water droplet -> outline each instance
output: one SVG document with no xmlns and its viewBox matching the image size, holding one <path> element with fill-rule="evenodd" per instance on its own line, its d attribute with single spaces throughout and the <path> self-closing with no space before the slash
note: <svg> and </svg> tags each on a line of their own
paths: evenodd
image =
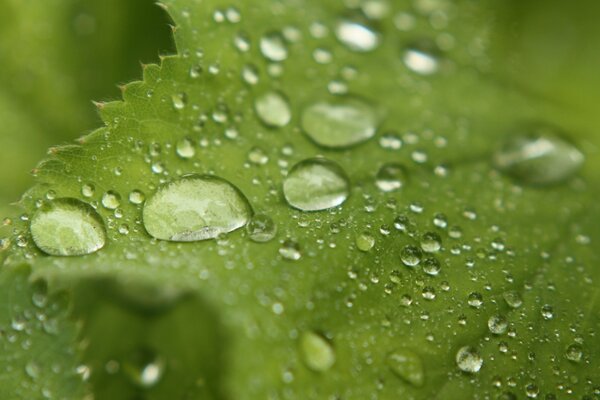
<svg viewBox="0 0 600 400">
<path fill-rule="evenodd" d="M 250 204 L 240 190 L 224 179 L 215 176 L 201 175 L 189 175 L 163 186 L 150 198 L 146 201 L 143 211 L 143 223 L 149 234 L 157 239 L 184 242 L 205 240 L 215 238 L 221 234 L 233 231 L 246 225 L 252 213 Z"/>
<path fill-rule="evenodd" d="M 376 177 L 376 185 L 381 191 L 385 192 L 389 192 L 397 190 L 403 187 L 405 183 L 407 178 L 407 174 L 405 168 L 401 165 L 397 163 L 385 163 L 378 171 Z"/>
<path fill-rule="evenodd" d="M 409 267 L 416 267 L 421 261 L 422 254 L 421 250 L 417 247 L 412 245 L 407 245 L 402 249 L 400 257 L 403 264 Z"/>
<path fill-rule="evenodd" d="M 508 306 L 515 309 L 521 307 L 523 302 L 520 295 L 517 291 L 511 290 L 512 291 L 507 291 L 503 293 L 503 297 Z"/>
<path fill-rule="evenodd" d="M 193 141 L 188 138 L 184 138 L 177 142 L 176 148 L 176 152 L 178 156 L 184 159 L 188 159 L 194 157 L 196 152 Z"/>
<path fill-rule="evenodd" d="M 329 341 L 319 334 L 310 331 L 303 333 L 300 339 L 300 347 L 303 361 L 308 368 L 317 372 L 324 372 L 330 369 L 335 364 L 335 353 L 333 348 Z"/>
<path fill-rule="evenodd" d="M 264 57 L 270 61 L 276 62 L 280 62 L 285 60 L 288 56 L 288 52 L 284 37 L 278 32 L 271 32 L 262 36 L 259 44 L 261 53 Z"/>
<path fill-rule="evenodd" d="M 129 202 L 135 205 L 139 205 L 142 204 L 145 200 L 145 196 L 143 192 L 139 190 L 133 190 L 129 195 Z"/>
<path fill-rule="evenodd" d="M 120 206 L 120 204 L 121 198 L 119 194 L 113 191 L 109 191 L 105 193 L 104 194 L 101 201 L 103 206 L 107 209 L 112 210 L 114 210 Z"/>
<path fill-rule="evenodd" d="M 349 181 L 343 169 L 337 164 L 324 158 L 313 158 L 304 160 L 293 166 L 283 183 L 283 191 L 285 198 L 290 206 L 305 211 L 315 211 L 322 210 L 338 206 L 345 202 L 349 195 Z"/>
<path fill-rule="evenodd" d="M 437 252 L 441 249 L 442 241 L 440 237 L 437 233 L 433 232 L 428 232 L 423 235 L 421 239 L 420 244 L 422 250 L 429 253 L 433 253 Z"/>
<path fill-rule="evenodd" d="M 180 110 L 184 109 L 187 103 L 187 95 L 184 93 L 180 93 L 172 95 L 172 102 L 173 106 L 176 110 Z"/>
<path fill-rule="evenodd" d="M 269 161 L 269 157 L 263 149 L 259 147 L 254 147 L 249 151 L 248 155 L 248 159 L 252 164 L 259 165 L 264 165 Z"/>
<path fill-rule="evenodd" d="M 360 251 L 367 252 L 371 250 L 374 247 L 375 243 L 375 239 L 373 236 L 366 232 L 360 234 L 356 237 L 355 242 L 357 247 Z"/>
<path fill-rule="evenodd" d="M 259 242 L 267 242 L 271 240 L 275 237 L 277 231 L 277 227 L 273 220 L 268 215 L 262 214 L 255 214 L 250 220 L 246 227 L 247 232 L 249 237 L 252 241 Z"/>
<path fill-rule="evenodd" d="M 338 23 L 335 30 L 335 34 L 338 40 L 349 49 L 356 52 L 368 52 L 373 50 L 379 45 L 379 37 L 373 30 L 366 26 L 358 23 L 347 20 L 343 20 Z"/>
<path fill-rule="evenodd" d="M 567 347 L 565 355 L 568 360 L 573 362 L 578 363 L 582 360 L 583 356 L 583 350 L 582 346 L 576 343 L 572 344 Z"/>
<path fill-rule="evenodd" d="M 423 364 L 419 355 L 408 349 L 400 349 L 402 350 L 397 350 L 389 354 L 386 359 L 387 364 L 394 374 L 408 383 L 414 386 L 419 387 L 423 385 L 425 376 Z"/>
<path fill-rule="evenodd" d="M 571 143 L 564 139 L 562 133 L 553 128 L 543 126 L 532 129 L 528 134 L 514 136 L 508 139 L 504 144 L 494 155 L 494 163 L 497 168 L 525 184 L 538 185 L 547 185 L 559 183 L 573 176 L 582 165 L 585 159 L 584 154 Z"/>
<path fill-rule="evenodd" d="M 81 192 L 83 196 L 89 198 L 94 196 L 95 192 L 95 186 L 91 184 L 84 184 L 82 187 Z"/>
<path fill-rule="evenodd" d="M 465 346 L 460 348 L 456 354 L 456 361 L 458 368 L 462 371 L 470 373 L 477 373 L 481 368 L 483 364 L 483 360 L 479 354 L 476 349 L 470 346 Z"/>
<path fill-rule="evenodd" d="M 279 249 L 279 253 L 283 258 L 291 261 L 295 261 L 299 260 L 302 256 L 300 249 L 300 245 L 295 241 L 289 239 L 284 241 Z"/>
<path fill-rule="evenodd" d="M 545 320 L 549 320 L 554 318 L 554 316 L 553 307 L 547 304 L 546 304 L 542 306 L 541 311 L 542 316 Z"/>
<path fill-rule="evenodd" d="M 123 364 L 123 368 L 136 385 L 146 389 L 153 387 L 161 380 L 164 374 L 166 365 L 165 360 L 154 352 L 146 349 L 137 352 L 128 360 Z"/>
<path fill-rule="evenodd" d="M 320 146 L 331 148 L 345 148 L 368 140 L 375 135 L 378 123 L 378 117 L 374 108 L 366 102 L 353 97 L 344 97 L 330 101 L 323 101 L 314 103 L 303 110 L 301 118 L 301 125 L 307 136 Z"/>
<path fill-rule="evenodd" d="M 421 40 L 423 41 L 416 42 L 406 47 L 403 54 L 402 59 L 405 65 L 414 72 L 423 75 L 431 75 L 437 72 L 439 68 L 439 51 L 433 42 L 429 40 Z"/>
<path fill-rule="evenodd" d="M 471 292 L 468 297 L 467 303 L 472 307 L 475 308 L 480 308 L 483 304 L 483 297 L 480 293 L 476 292 Z"/>
<path fill-rule="evenodd" d="M 290 106 L 288 100 L 282 93 L 274 91 L 268 91 L 257 98 L 254 103 L 256 114 L 263 123 L 269 127 L 277 128 L 286 126 L 290 121 L 292 116 Z"/>
<path fill-rule="evenodd" d="M 64 256 L 73 256 L 91 254 L 102 248 L 106 242 L 105 226 L 101 218 L 91 206 L 76 199 L 63 198 L 55 200 L 45 205 L 38 210 L 32 219 L 30 228 L 33 239 L 38 248 L 49 255 Z"/>
<path fill-rule="evenodd" d="M 508 322 L 506 318 L 500 315 L 494 315 L 489 318 L 487 324 L 489 329 L 491 333 L 498 335 L 504 334 L 507 330 L 508 326 Z"/>
<path fill-rule="evenodd" d="M 439 261 L 435 258 L 430 257 L 424 260 L 422 266 L 424 272 L 429 275 L 434 276 L 438 275 L 441 269 L 441 266 Z"/>
</svg>

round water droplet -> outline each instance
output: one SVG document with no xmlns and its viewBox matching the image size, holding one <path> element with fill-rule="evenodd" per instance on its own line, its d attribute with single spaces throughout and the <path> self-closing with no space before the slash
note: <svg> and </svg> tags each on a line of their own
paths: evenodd
<svg viewBox="0 0 600 400">
<path fill-rule="evenodd" d="M 335 30 L 335 34 L 338 40 L 349 49 L 356 52 L 368 52 L 373 50 L 379 45 L 379 37 L 373 30 L 366 26 L 359 23 L 347 20 L 343 20 L 338 23 Z"/>
<path fill-rule="evenodd" d="M 184 242 L 205 240 L 215 238 L 221 234 L 233 231 L 246 225 L 252 214 L 250 204 L 240 190 L 224 179 L 215 176 L 201 175 L 189 175 L 161 187 L 154 195 L 146 201 L 143 211 L 143 223 L 148 233 L 156 239 Z"/>
<path fill-rule="evenodd" d="M 483 297 L 480 293 L 476 292 L 471 292 L 468 297 L 467 301 L 469 305 L 470 306 L 474 308 L 480 308 L 483 304 Z"/>
<path fill-rule="evenodd" d="M 145 200 L 145 196 L 143 192 L 139 190 L 133 190 L 129 195 L 129 202 L 135 205 L 139 205 L 142 204 Z"/>
<path fill-rule="evenodd" d="M 457 351 L 456 357 L 456 361 L 458 368 L 462 371 L 470 373 L 477 373 L 481 368 L 483 364 L 483 360 L 479 354 L 476 349 L 470 346 L 464 346 Z"/>
<path fill-rule="evenodd" d="M 74 256 L 90 254 L 95 252 L 104 247 L 106 240 L 105 226 L 100 216 L 91 206 L 76 199 L 63 198 L 55 200 L 41 207 L 32 218 L 30 229 L 34 242 L 40 250 L 50 255 L 61 256 Z"/>
<path fill-rule="evenodd" d="M 402 249 L 400 257 L 403 264 L 409 267 L 416 267 L 421 261 L 422 254 L 421 250 L 417 247 L 412 245 L 407 245 Z"/>
<path fill-rule="evenodd" d="M 324 372 L 330 369 L 335 364 L 335 353 L 333 348 L 329 341 L 319 334 L 312 332 L 304 332 L 300 339 L 300 348 L 303 360 L 306 366 L 310 369 L 317 372 Z"/>
<path fill-rule="evenodd" d="M 549 320 L 554 318 L 554 314 L 553 307 L 550 305 L 546 304 L 541 307 L 541 312 L 542 316 L 545 320 Z"/>
<path fill-rule="evenodd" d="M 276 62 L 280 62 L 285 60 L 288 56 L 288 52 L 284 37 L 281 33 L 277 32 L 271 32 L 262 36 L 259 44 L 260 50 L 263 56 L 270 61 Z"/>
<path fill-rule="evenodd" d="M 256 99 L 254 104 L 256 113 L 260 120 L 269 127 L 277 128 L 285 126 L 290 122 L 292 116 L 289 103 L 286 97 L 281 93 L 274 91 L 270 91 L 263 94 Z"/>
<path fill-rule="evenodd" d="M 408 383 L 414 386 L 419 387 L 423 385 L 425 376 L 423 364 L 419 355 L 408 349 L 400 349 L 402 350 L 397 350 L 389 354 L 386 359 L 386 363 L 394 374 Z"/>
<path fill-rule="evenodd" d="M 184 138 L 177 142 L 176 148 L 176 152 L 178 156 L 184 159 L 188 159 L 194 157 L 194 156 L 196 152 L 193 141 L 192 140 L 188 138 Z"/>
<path fill-rule="evenodd" d="M 360 234 L 356 237 L 355 242 L 357 247 L 360 251 L 367 252 L 371 250 L 374 247 L 375 243 L 375 239 L 373 236 L 366 232 Z"/>
<path fill-rule="evenodd" d="M 252 241 L 259 242 L 267 242 L 273 239 L 277 232 L 277 227 L 273 220 L 267 215 L 263 214 L 255 214 L 250 220 L 246 227 L 247 232 L 249 237 Z"/>
<path fill-rule="evenodd" d="M 385 163 L 378 171 L 376 177 L 376 185 L 381 191 L 385 192 L 389 192 L 397 190 L 403 187 L 405 183 L 407 178 L 407 174 L 405 168 L 401 165 L 397 163 Z"/>
<path fill-rule="evenodd" d="M 288 260 L 295 261 L 299 260 L 303 256 L 300 249 L 300 245 L 295 241 L 289 239 L 284 241 L 279 249 L 279 253 L 283 258 Z"/>
<path fill-rule="evenodd" d="M 494 155 L 494 163 L 496 167 L 524 184 L 537 185 L 549 185 L 559 183 L 573 176 L 583 164 L 585 159 L 584 154 L 571 143 L 564 139 L 562 133 L 553 128 L 544 126 L 533 128 L 529 134 L 514 136 L 508 139 L 504 144 Z"/>
<path fill-rule="evenodd" d="M 568 360 L 577 363 L 581 362 L 581 361 L 583 357 L 583 349 L 581 345 L 576 343 L 572 344 L 567 347 L 565 355 Z"/>
<path fill-rule="evenodd" d="M 439 51 L 435 43 L 430 40 L 421 40 L 406 47 L 403 53 L 402 58 L 405 65 L 412 71 L 421 75 L 431 75 L 435 73 L 439 70 Z"/>
<path fill-rule="evenodd" d="M 498 335 L 500 335 L 504 334 L 507 330 L 508 326 L 508 322 L 506 318 L 500 315 L 494 315 L 488 319 L 488 327 L 491 333 Z"/>
<path fill-rule="evenodd" d="M 120 204 L 121 198 L 119 194 L 113 191 L 109 191 L 105 193 L 104 194 L 101 201 L 103 206 L 107 209 L 112 210 L 114 210 L 120 206 Z"/>
<path fill-rule="evenodd" d="M 124 362 L 123 368 L 135 384 L 145 389 L 155 386 L 162 378 L 165 372 L 166 363 L 164 359 L 152 351 L 145 349 L 133 354 L 129 359 Z"/>
<path fill-rule="evenodd" d="M 441 249 L 442 241 L 440 237 L 437 233 L 433 232 L 426 232 L 422 237 L 420 243 L 421 249 L 426 252 L 433 253 L 437 252 Z"/>
<path fill-rule="evenodd" d="M 345 148 L 368 140 L 374 136 L 379 122 L 375 109 L 369 104 L 362 100 L 352 97 L 344 97 L 330 101 L 323 101 L 314 103 L 303 110 L 301 118 L 301 124 L 305 134 L 318 145 L 329 148 Z"/>
<path fill-rule="evenodd" d="M 434 276 L 438 275 L 441 269 L 441 267 L 440 262 L 436 259 L 431 257 L 424 260 L 422 266 L 424 272 L 429 275 Z"/>
<path fill-rule="evenodd" d="M 520 295 L 517 291 L 511 290 L 512 291 L 507 291 L 503 293 L 503 297 L 508 306 L 512 308 L 519 308 L 521 307 L 523 303 L 522 299 Z"/>
<path fill-rule="evenodd" d="M 337 164 L 329 160 L 322 158 L 312 158 L 301 161 L 292 168 L 283 183 L 283 192 L 286 200 L 290 206 L 305 211 L 315 211 L 322 210 L 338 206 L 345 202 L 348 197 L 350 192 L 349 181 L 343 169 Z"/>
<path fill-rule="evenodd" d="M 176 110 L 180 110 L 184 109 L 187 103 L 187 95 L 184 93 L 180 93 L 172 95 L 172 102 L 173 106 Z"/>
<path fill-rule="evenodd" d="M 265 165 L 269 160 L 269 158 L 267 154 L 262 148 L 258 147 L 254 147 L 249 151 L 248 155 L 248 159 L 252 164 L 259 165 Z"/>
</svg>

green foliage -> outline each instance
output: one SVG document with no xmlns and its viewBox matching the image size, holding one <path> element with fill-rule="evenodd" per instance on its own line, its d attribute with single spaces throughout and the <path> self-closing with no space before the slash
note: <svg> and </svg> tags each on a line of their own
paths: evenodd
<svg viewBox="0 0 600 400">
<path fill-rule="evenodd" d="M 11 385 L 2 389 L 22 398 L 39 396 L 41 388 L 53 386 L 57 398 L 77 398 L 83 390 L 99 399 L 296 399 L 423 399 L 555 397 L 592 398 L 600 393 L 598 287 L 599 194 L 597 136 L 600 120 L 586 104 L 599 95 L 583 84 L 598 80 L 584 64 L 554 69 L 554 76 L 535 70 L 550 55 L 526 50 L 546 41 L 544 18 L 577 16 L 580 9 L 550 1 L 535 17 L 542 22 L 532 25 L 529 6 L 466 1 L 420 1 L 411 6 L 403 2 L 274 1 L 240 2 L 235 9 L 215 0 L 168 0 L 164 6 L 174 21 L 178 54 L 143 67 L 143 80 L 123 86 L 123 100 L 98 105 L 104 126 L 71 145 L 55 147 L 35 171 L 36 182 L 20 202 L 26 216 L 4 227 L 2 285 L 1 345 Z M 76 337 L 73 321 L 64 321 L 56 335 L 47 336 L 32 316 L 31 346 L 48 346 L 47 355 L 62 366 L 52 377 L 25 378 L 24 365 L 35 358 L 44 372 L 53 365 L 31 348 L 10 341 L 11 319 L 31 305 L 21 266 L 31 267 L 31 279 L 46 281 L 52 293 L 70 292 L 70 302 L 60 308 L 82 322 Z M 187 174 L 216 176 L 238 189 L 242 198 L 226 202 L 231 186 L 203 194 L 219 193 L 221 209 L 211 217 L 245 219 L 248 211 L 233 213 L 247 199 L 254 213 L 270 217 L 278 227 L 275 239 L 257 243 L 251 229 L 202 231 L 193 214 L 178 214 L 174 206 L 199 207 L 188 191 L 162 196 Z M 582 168 L 559 179 L 523 179 L 525 174 L 546 174 L 544 163 L 578 169 L 572 158 L 542 158 L 542 168 L 522 163 L 518 172 L 494 164 L 494 156 L 514 135 L 541 125 L 558 132 L 561 147 L 586 156 Z M 343 142 L 344 129 L 360 133 L 348 146 L 318 147 L 320 133 L 307 135 L 302 112 L 315 103 L 336 104 L 347 100 L 371 111 L 345 114 L 334 142 Z M 32 227 L 53 205 L 89 203 L 96 211 L 84 209 L 92 228 L 99 217 L 106 234 L 81 236 L 96 242 L 73 251 L 73 236 L 59 240 L 73 213 L 40 233 Z M 305 175 L 293 178 L 294 193 L 283 192 L 285 178 L 297 163 L 318 156 L 328 158 L 331 176 L 327 200 L 341 205 L 322 211 L 308 211 L 323 194 L 307 184 L 305 197 L 300 189 Z M 335 35 L 340 18 L 352 18 L 379 33 L 377 47 L 363 54 Z M 153 204 L 153 218 L 180 218 L 165 227 L 145 228 L 144 200 Z M 406 59 L 409 50 L 421 49 L 435 67 L 431 74 Z M 85 112 L 66 105 L 53 118 L 79 119 Z M 579 91 L 563 83 L 572 68 L 580 74 Z M 153 239 L 148 232 L 176 240 L 213 236 L 214 240 L 183 242 Z M 593 37 L 590 16 L 573 28 Z M 590 52 L 575 39 L 565 42 L 583 57 Z M 503 20 L 511 19 L 519 33 L 518 44 Z M 94 63 L 126 62 L 119 56 L 100 57 Z M 79 386 L 72 381 L 75 364 L 84 378 Z M 79 93 L 65 104 L 82 105 Z M 371 119 L 377 120 L 375 138 L 369 132 Z M 313 114 L 310 130 L 320 127 Z M 172 235 L 187 226 L 195 231 Z M 66 257 L 47 255 L 52 254 L 91 254 Z"/>
</svg>

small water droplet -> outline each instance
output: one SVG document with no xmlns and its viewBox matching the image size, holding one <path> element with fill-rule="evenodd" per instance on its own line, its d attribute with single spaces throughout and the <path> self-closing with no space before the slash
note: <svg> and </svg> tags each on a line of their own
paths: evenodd
<svg viewBox="0 0 600 400">
<path fill-rule="evenodd" d="M 356 52 L 368 52 L 373 50 L 379 45 L 379 37 L 372 29 L 362 24 L 347 20 L 342 20 L 336 25 L 335 34 L 338 40 L 349 49 Z"/>
<path fill-rule="evenodd" d="M 440 262 L 435 258 L 431 257 L 424 260 L 422 265 L 423 271 L 427 274 L 431 276 L 435 276 L 439 274 L 441 267 Z"/>
<path fill-rule="evenodd" d="M 265 214 L 255 214 L 250 220 L 246 227 L 247 232 L 250 239 L 255 242 L 268 242 L 274 238 L 277 232 L 277 227 L 272 218 Z"/>
<path fill-rule="evenodd" d="M 291 261 L 295 261 L 299 260 L 302 256 L 301 249 L 300 251 L 300 246 L 297 242 L 293 240 L 288 239 L 284 241 L 279 249 L 279 253 L 283 258 Z"/>
<path fill-rule="evenodd" d="M 403 264 L 409 267 L 416 267 L 421 261 L 422 254 L 421 250 L 417 247 L 412 245 L 407 245 L 402 249 L 400 257 Z"/>
<path fill-rule="evenodd" d="M 583 350 L 582 346 L 576 343 L 575 343 L 568 346 L 565 353 L 565 357 L 570 361 L 577 363 L 581 362 L 581 361 L 583 357 Z"/>
<path fill-rule="evenodd" d="M 431 40 L 421 40 L 410 45 L 405 48 L 402 58 L 405 65 L 412 71 L 421 75 L 431 75 L 435 73 L 439 70 L 439 51 L 435 45 Z"/>
<path fill-rule="evenodd" d="M 286 200 L 290 206 L 305 211 L 315 211 L 322 210 L 338 206 L 345 202 L 348 197 L 350 192 L 349 181 L 344 171 L 338 164 L 324 158 L 313 158 L 304 160 L 293 166 L 284 181 L 283 186 L 283 192 Z"/>
<path fill-rule="evenodd" d="M 187 95 L 184 93 L 180 93 L 172 95 L 172 102 L 173 106 L 176 110 L 180 110 L 184 109 L 187 103 Z"/>
<path fill-rule="evenodd" d="M 494 155 L 494 163 L 497 168 L 525 184 L 538 185 L 547 185 L 559 183 L 573 176 L 583 164 L 585 159 L 584 154 L 571 143 L 564 139 L 564 135 L 556 129 L 544 126 L 531 129 L 530 133 L 510 137 Z"/>
<path fill-rule="evenodd" d="M 139 205 L 142 204 L 145 200 L 145 196 L 143 192 L 139 190 L 133 190 L 129 195 L 129 202 L 135 205 Z"/>
<path fill-rule="evenodd" d="M 120 206 L 120 204 L 121 198 L 119 194 L 113 191 L 107 191 L 103 196 L 101 201 L 103 206 L 107 209 L 112 210 L 114 210 Z"/>
<path fill-rule="evenodd" d="M 508 306 L 515 309 L 521 307 L 523 302 L 520 295 L 517 291 L 511 290 L 512 291 L 507 291 L 503 293 L 503 297 Z"/>
<path fill-rule="evenodd" d="M 425 377 L 423 364 L 419 355 L 412 351 L 407 349 L 399 349 L 389 354 L 386 359 L 386 362 L 388 366 L 394 374 L 408 383 L 417 387 L 423 386 Z"/>
<path fill-rule="evenodd" d="M 224 179 L 215 176 L 201 175 L 189 175 L 165 185 L 146 201 L 143 211 L 143 223 L 149 234 L 157 239 L 184 242 L 205 240 L 215 238 L 221 234 L 230 232 L 245 226 L 250 218 L 252 211 L 249 203 L 240 190 Z"/>
<path fill-rule="evenodd" d="M 95 186 L 92 184 L 84 184 L 81 189 L 81 192 L 83 196 L 89 198 L 94 196 L 95 192 Z"/>
<path fill-rule="evenodd" d="M 176 148 L 176 152 L 178 156 L 184 159 L 188 159 L 194 157 L 196 151 L 194 146 L 194 142 L 188 138 L 184 138 L 177 142 Z"/>
<path fill-rule="evenodd" d="M 330 369 L 335 364 L 335 353 L 333 348 L 329 341 L 321 335 L 314 332 L 309 331 L 302 334 L 300 340 L 300 348 L 303 361 L 308 368 L 316 372 L 324 372 Z"/>
<path fill-rule="evenodd" d="M 252 148 L 251 148 L 248 154 L 248 159 L 252 164 L 259 165 L 264 165 L 269 161 L 269 157 L 263 149 L 259 147 L 254 147 Z"/>
<path fill-rule="evenodd" d="M 503 316 L 499 315 L 494 315 L 489 318 L 487 324 L 489 329 L 492 334 L 501 335 L 507 332 L 508 327 L 508 323 L 507 319 Z"/>
<path fill-rule="evenodd" d="M 284 37 L 281 33 L 277 32 L 271 32 L 262 36 L 259 44 L 261 53 L 264 57 L 270 61 L 277 62 L 285 61 L 288 56 L 288 52 Z"/>
<path fill-rule="evenodd" d="M 256 114 L 263 123 L 269 127 L 277 128 L 286 126 L 290 121 L 292 116 L 289 102 L 285 96 L 282 93 L 274 91 L 268 91 L 257 98 L 254 103 Z"/>
<path fill-rule="evenodd" d="M 357 236 L 355 240 L 356 245 L 359 250 L 364 252 L 368 252 L 369 251 L 374 247 L 375 243 L 375 239 L 373 236 L 366 232 L 365 232 L 358 235 Z"/>
<path fill-rule="evenodd" d="M 483 304 L 483 297 L 480 293 L 476 292 L 471 292 L 468 297 L 467 303 L 472 307 L 475 308 L 480 308 Z"/>
<path fill-rule="evenodd" d="M 459 369 L 464 372 L 471 373 L 477 373 L 481 368 L 483 364 L 483 360 L 479 354 L 476 349 L 470 346 L 465 346 L 460 348 L 456 354 L 456 362 Z"/>
<path fill-rule="evenodd" d="M 301 118 L 301 125 L 307 136 L 320 146 L 331 148 L 345 148 L 368 140 L 375 135 L 378 123 L 378 117 L 374 108 L 364 101 L 353 97 L 343 97 L 332 101 L 323 101 L 314 103 L 303 110 Z"/>
<path fill-rule="evenodd" d="M 405 168 L 401 165 L 397 163 L 385 163 L 378 171 L 376 177 L 376 185 L 381 191 L 385 192 L 389 192 L 397 190 L 403 187 L 405 183 L 407 178 L 407 174 Z"/>
<path fill-rule="evenodd" d="M 549 320 L 554 318 L 554 314 L 553 307 L 547 304 L 546 304 L 542 306 L 541 311 L 542 316 L 545 320 Z"/>
<path fill-rule="evenodd" d="M 132 355 L 123 365 L 125 371 L 135 384 L 145 389 L 155 386 L 162 378 L 165 372 L 166 363 L 164 359 L 152 351 L 145 349 Z"/>
<path fill-rule="evenodd" d="M 32 219 L 30 228 L 33 239 L 38 248 L 49 255 L 62 256 L 74 256 L 90 254 L 100 250 L 106 244 L 106 233 L 104 224 L 100 216 L 91 206 L 76 199 L 63 198 L 55 200 L 45 205 L 38 210 Z"/>
</svg>

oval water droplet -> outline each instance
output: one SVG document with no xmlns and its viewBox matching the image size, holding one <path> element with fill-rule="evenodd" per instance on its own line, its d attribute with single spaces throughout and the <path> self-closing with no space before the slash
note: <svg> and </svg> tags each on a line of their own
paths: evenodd
<svg viewBox="0 0 600 400">
<path fill-rule="evenodd" d="M 283 191 L 285 198 L 289 205 L 300 210 L 307 211 L 315 211 L 322 210 L 338 206 L 345 202 L 349 195 L 350 191 L 349 181 L 344 171 L 338 164 L 324 158 L 310 158 L 302 161 L 293 166 L 284 181 L 283 186 Z"/>
<path fill-rule="evenodd" d="M 310 331 L 302 334 L 300 341 L 300 347 L 303 360 L 306 366 L 310 369 L 317 372 L 324 372 L 330 369 L 335 364 L 335 353 L 333 348 L 329 341 L 319 334 Z"/>
<path fill-rule="evenodd" d="M 32 218 L 30 227 L 33 240 L 39 249 L 50 255 L 61 256 L 76 256 L 90 254 L 100 250 L 106 244 L 106 233 L 104 223 L 99 215 L 91 206 L 76 199 L 63 198 L 52 201 L 41 207 Z"/>
<path fill-rule="evenodd" d="M 352 97 L 345 97 L 329 101 L 322 101 L 311 104 L 303 110 L 301 118 L 302 128 L 306 135 L 318 145 L 329 148 L 344 148 L 364 142 L 372 138 L 375 134 L 379 123 L 377 113 L 373 106 L 362 100 Z"/>
<path fill-rule="evenodd" d="M 228 181 L 219 177 L 204 175 L 189 175 L 165 185 L 158 190 L 154 195 L 145 202 L 143 212 L 143 223 L 148 233 L 157 239 L 182 242 L 198 241 L 215 238 L 221 234 L 230 232 L 245 226 L 252 214 L 251 206 L 241 191 Z"/>
<path fill-rule="evenodd" d="M 407 179 L 407 174 L 405 168 L 401 165 L 397 163 L 385 163 L 378 171 L 376 177 L 376 185 L 381 191 L 385 192 L 389 192 L 401 189 L 404 185 Z"/>
<path fill-rule="evenodd" d="M 249 237 L 252 241 L 261 243 L 270 241 L 274 238 L 277 232 L 277 227 L 273 220 L 268 215 L 262 214 L 255 214 L 250 220 L 246 227 L 247 232 Z"/>
<path fill-rule="evenodd" d="M 269 127 L 277 128 L 286 126 L 290 121 L 292 116 L 289 102 L 285 96 L 282 93 L 274 91 L 268 91 L 257 98 L 254 103 L 256 114 L 263 123 Z"/>
<path fill-rule="evenodd" d="M 481 368 L 483 364 L 483 359 L 479 354 L 476 349 L 470 346 L 465 346 L 460 348 L 456 354 L 456 361 L 458 368 L 462 371 L 470 373 L 477 373 Z"/>
<path fill-rule="evenodd" d="M 439 70 L 439 51 L 433 41 L 429 40 L 422 40 L 407 46 L 404 50 L 402 57 L 404 64 L 412 71 L 421 75 L 431 75 L 435 73 Z"/>
<path fill-rule="evenodd" d="M 359 23 L 347 20 L 342 20 L 336 25 L 335 34 L 338 40 L 350 50 L 357 52 L 368 52 L 374 50 L 379 44 L 379 36 L 371 28 Z"/>
<path fill-rule="evenodd" d="M 494 163 L 497 168 L 516 179 L 521 183 L 533 185 L 549 185 L 559 183 L 571 177 L 577 172 L 584 162 L 585 158 L 582 152 L 574 145 L 563 138 L 564 135 L 554 128 L 545 126 L 534 127 L 529 133 L 510 137 L 494 155 Z"/>
<path fill-rule="evenodd" d="M 271 32 L 262 36 L 259 44 L 260 50 L 262 54 L 267 60 L 275 62 L 280 62 L 285 60 L 288 56 L 288 52 L 286 43 L 284 38 L 282 34 L 278 32 Z"/>
<path fill-rule="evenodd" d="M 402 250 L 400 256 L 401 260 L 403 264 L 409 267 L 416 267 L 421 261 L 422 254 L 421 250 L 417 247 L 412 245 L 406 245 Z"/>
<path fill-rule="evenodd" d="M 386 359 L 387 364 L 394 374 L 408 383 L 414 386 L 419 387 L 423 385 L 425 376 L 423 364 L 419 355 L 412 351 L 407 349 L 400 349 L 389 354 Z"/>
</svg>

